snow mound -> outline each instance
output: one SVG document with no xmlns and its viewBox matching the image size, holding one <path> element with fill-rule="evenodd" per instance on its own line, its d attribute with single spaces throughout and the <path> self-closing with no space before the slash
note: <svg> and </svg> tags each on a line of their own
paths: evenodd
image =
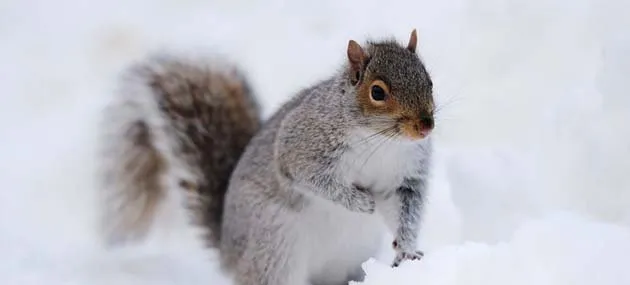
<svg viewBox="0 0 630 285">
<path fill-rule="evenodd" d="M 466 242 L 460 245 L 444 247 L 428 253 L 423 260 L 408 262 L 394 269 L 381 262 L 371 260 L 364 265 L 364 270 L 369 273 L 362 284 L 370 285 L 391 284 L 403 285 L 420 284 L 512 284 L 516 285 L 523 284 L 570 284 L 574 285 L 587 284 L 630 284 L 630 275 L 627 271 L 626 261 L 630 250 L 630 230 L 618 226 L 594 222 L 572 214 L 563 213 L 524 223 L 517 229 L 509 240 L 493 244 Z"/>
</svg>

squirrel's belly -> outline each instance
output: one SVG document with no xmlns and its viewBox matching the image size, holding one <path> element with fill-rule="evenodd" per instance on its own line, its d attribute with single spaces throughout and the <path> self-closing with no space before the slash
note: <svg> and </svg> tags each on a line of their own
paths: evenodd
<svg viewBox="0 0 630 285">
<path fill-rule="evenodd" d="M 313 281 L 326 284 L 343 282 L 361 272 L 361 264 L 371 257 L 375 257 L 382 245 L 383 238 L 386 233 L 387 229 L 377 214 L 362 214 L 351 212 L 345 209 L 327 202 L 316 201 L 303 210 L 310 212 L 304 216 L 301 232 L 302 239 L 305 243 L 304 247 L 308 256 L 308 270 Z"/>
</svg>

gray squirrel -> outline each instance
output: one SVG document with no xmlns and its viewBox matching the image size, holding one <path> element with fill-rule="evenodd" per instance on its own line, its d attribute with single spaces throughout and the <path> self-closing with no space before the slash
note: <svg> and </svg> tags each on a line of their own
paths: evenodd
<svg viewBox="0 0 630 285">
<path fill-rule="evenodd" d="M 388 230 L 394 237 L 392 245 L 396 255 L 391 265 L 395 267 L 405 260 L 421 259 L 424 255 L 416 246 L 431 165 L 432 144 L 430 134 L 434 127 L 434 104 L 431 78 L 417 52 L 417 33 L 414 29 L 405 47 L 392 39 L 369 41 L 362 45 L 353 40 L 348 41 L 346 62 L 330 77 L 302 90 L 282 106 L 265 122 L 259 125 L 257 109 L 252 110 L 253 92 L 232 80 L 242 91 L 240 99 L 232 102 L 246 102 L 232 116 L 240 118 L 247 127 L 231 130 L 237 121 L 199 120 L 194 118 L 214 110 L 206 107 L 203 100 L 170 105 L 156 104 L 161 101 L 172 101 L 168 97 L 206 97 L 206 101 L 221 104 L 212 92 L 204 92 L 224 83 L 200 79 L 211 75 L 199 71 L 188 73 L 148 73 L 144 80 L 155 96 L 148 96 L 151 114 L 167 127 L 145 124 L 145 131 L 161 133 L 152 142 L 163 147 L 152 154 L 147 146 L 127 144 L 127 151 L 136 154 L 112 160 L 109 166 L 127 165 L 144 156 L 169 156 L 169 162 L 186 169 L 180 179 L 173 171 L 169 180 L 174 191 L 191 193 L 192 212 L 212 217 L 200 221 L 208 230 L 208 244 L 219 249 L 223 269 L 233 275 L 237 285 L 334 285 L 363 280 L 365 274 L 360 265 L 378 252 Z M 135 162 L 136 172 L 121 172 L 118 179 L 126 177 L 127 187 L 106 190 L 117 206 L 123 204 L 134 211 L 147 214 L 125 217 L 126 211 L 108 211 L 104 220 L 109 229 L 108 236 L 123 236 L 134 231 L 146 232 L 146 221 L 151 216 L 147 209 L 155 207 L 165 189 L 148 182 L 154 175 L 138 176 L 154 168 L 145 157 L 141 162 Z M 228 144 L 216 145 L 204 144 L 206 140 L 194 140 L 207 128 L 235 132 L 236 137 L 250 137 L 241 154 L 236 146 L 228 155 L 239 162 L 222 170 L 230 173 L 228 183 L 220 183 L 210 191 L 200 191 L 210 179 L 222 181 L 212 167 L 203 169 L 203 164 L 214 164 L 212 155 L 224 151 Z M 198 87 L 169 89 L 164 86 L 192 84 Z M 152 204 L 132 197 L 156 196 Z M 206 139 L 217 142 L 221 136 L 214 132 Z M 112 143 L 125 138 L 111 138 Z M 134 125 L 128 120 L 127 129 Z M 182 113 L 190 116 L 171 115 Z"/>
</svg>

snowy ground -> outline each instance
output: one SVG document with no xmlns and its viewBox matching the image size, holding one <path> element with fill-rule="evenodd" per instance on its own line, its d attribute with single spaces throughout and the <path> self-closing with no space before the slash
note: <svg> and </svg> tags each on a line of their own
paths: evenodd
<svg viewBox="0 0 630 285">
<path fill-rule="evenodd" d="M 435 79 L 437 99 L 444 106 L 438 124 L 439 158 L 421 243 L 427 255 L 423 261 L 405 264 L 396 270 L 388 268 L 389 252 L 365 264 L 368 274 L 365 284 L 599 284 L 630 284 L 630 192 L 627 172 L 630 167 L 630 130 L 625 123 L 630 119 L 630 46 L 630 2 L 602 0 L 507 0 L 389 1 L 387 5 L 366 0 L 338 1 L 148 0 L 127 1 L 9 0 L 0 3 L 0 234 L 0 284 L 74 284 L 231 284 L 217 272 L 212 253 L 198 250 L 198 245 L 182 225 L 170 224 L 141 247 L 108 253 L 99 246 L 94 231 L 97 201 L 92 183 L 95 117 L 112 86 L 114 73 L 126 63 L 154 48 L 211 49 L 225 53 L 248 69 L 269 115 L 290 93 L 328 74 L 343 59 L 347 40 L 391 34 L 404 41 L 413 27 L 419 30 L 420 50 Z"/>
</svg>

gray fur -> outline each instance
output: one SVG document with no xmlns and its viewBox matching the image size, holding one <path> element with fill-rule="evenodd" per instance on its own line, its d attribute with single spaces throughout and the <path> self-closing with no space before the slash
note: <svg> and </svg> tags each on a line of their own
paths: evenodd
<svg viewBox="0 0 630 285">
<path fill-rule="evenodd" d="M 364 278 L 360 265 L 377 252 L 385 229 L 389 228 L 395 237 L 397 256 L 392 265 L 396 267 L 402 260 L 422 257 L 422 253 L 415 249 L 431 160 L 431 140 L 410 141 L 402 137 L 396 120 L 380 115 L 367 115 L 356 98 L 357 88 L 351 81 L 353 74 L 349 64 L 345 64 L 337 73 L 330 78 L 300 92 L 276 112 L 250 142 L 233 173 L 225 199 L 220 246 L 224 268 L 235 274 L 237 285 L 337 285 Z M 389 83 L 393 94 L 406 111 L 432 117 L 433 102 L 430 78 L 417 54 L 392 41 L 366 43 L 367 63 L 361 71 L 361 80 L 377 75 Z M 386 128 L 390 131 L 376 134 Z"/>
</svg>

